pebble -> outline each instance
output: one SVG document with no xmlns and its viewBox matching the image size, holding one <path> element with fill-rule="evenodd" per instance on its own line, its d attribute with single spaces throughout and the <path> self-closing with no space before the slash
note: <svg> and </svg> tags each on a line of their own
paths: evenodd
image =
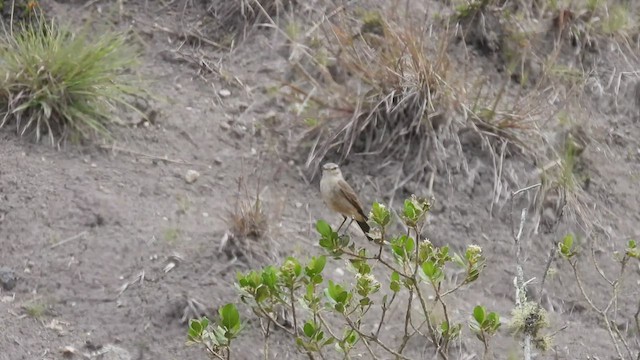
<svg viewBox="0 0 640 360">
<path fill-rule="evenodd" d="M 228 97 L 232 94 L 231 93 L 229 90 L 225 89 L 222 89 L 217 93 L 222 97 Z"/>
<path fill-rule="evenodd" d="M 0 267 L 0 285 L 5 291 L 9 291 L 11 290 L 16 286 L 17 278 L 14 271 L 11 269 L 7 267 Z"/>
<path fill-rule="evenodd" d="M 188 170 L 185 175 L 184 178 L 187 183 L 190 184 L 194 183 L 200 176 L 200 173 L 194 170 Z"/>
</svg>

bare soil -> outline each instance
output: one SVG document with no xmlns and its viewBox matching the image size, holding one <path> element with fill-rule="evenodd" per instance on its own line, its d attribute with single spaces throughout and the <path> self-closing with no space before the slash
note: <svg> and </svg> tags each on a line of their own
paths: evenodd
<svg viewBox="0 0 640 360">
<path fill-rule="evenodd" d="M 233 284 L 236 272 L 283 260 L 287 255 L 306 256 L 320 253 L 313 228 L 316 219 L 323 218 L 337 224 L 339 218 L 327 210 L 319 198 L 318 179 L 307 180 L 303 156 L 293 151 L 296 137 L 285 124 L 292 119 L 284 104 L 268 94 L 285 74 L 288 62 L 278 51 L 278 39 L 270 29 L 254 29 L 231 53 L 204 43 L 184 43 L 178 31 L 184 3 L 188 16 L 203 11 L 200 2 L 179 2 L 165 7 L 159 1 L 41 1 L 52 16 L 81 23 L 108 16 L 118 19 L 120 27 L 131 27 L 145 45 L 143 75 L 152 81 L 151 91 L 156 97 L 145 110 L 158 114 L 150 124 L 131 115 L 132 128 L 115 129 L 119 140 L 114 146 L 67 147 L 61 151 L 27 142 L 6 131 L 0 134 L 0 266 L 14 271 L 17 286 L 0 292 L 0 360 L 61 359 L 66 346 L 82 352 L 99 352 L 113 346 L 124 349 L 120 359 L 206 359 L 199 348 L 185 346 L 187 324 L 180 320 L 186 307 L 195 300 L 212 309 L 237 298 Z M 444 174 L 433 184 L 437 204 L 427 234 L 436 245 L 450 244 L 458 252 L 471 242 L 482 246 L 489 264 L 480 279 L 455 300 L 455 318 L 464 322 L 476 304 L 482 304 L 508 318 L 514 303 L 515 251 L 509 205 L 490 210 L 494 175 L 490 157 L 480 156 L 471 162 L 473 173 Z M 603 261 L 603 271 L 615 274 L 611 253 L 622 248 L 627 239 L 640 236 L 640 132 L 634 77 L 622 77 L 617 104 L 608 95 L 593 96 L 592 107 L 584 109 L 594 143 L 584 153 L 594 211 L 604 233 L 594 255 Z M 547 278 L 544 304 L 550 311 L 551 329 L 558 329 L 552 350 L 537 355 L 541 359 L 616 359 L 615 351 L 604 326 L 581 296 L 568 266 L 559 263 L 556 274 Z M 272 224 L 263 238 L 220 248 L 230 225 L 224 220 L 239 199 L 251 198 L 259 191 Z M 393 182 L 373 173 L 367 163 L 344 163 L 343 170 L 365 202 L 389 201 Z M 527 276 L 539 282 L 552 242 L 568 231 L 580 231 L 567 221 L 554 233 L 529 236 L 525 246 Z M 635 262 L 619 302 L 621 331 L 631 327 L 640 294 L 640 269 Z M 234 359 L 262 358 L 262 339 L 256 322 L 248 322 Z M 593 270 L 585 265 L 584 286 L 600 307 L 608 299 L 609 288 Z M 271 358 L 304 359 L 285 335 L 276 332 L 271 340 Z M 519 354 L 518 342 L 504 332 L 496 341 L 496 359 Z M 409 183 L 394 196 L 396 207 L 402 197 L 414 192 L 423 195 L 428 185 Z M 431 358 L 431 350 L 416 341 L 409 352 L 415 357 Z M 495 69 L 491 57 L 475 55 L 480 69 Z M 472 339 L 461 344 L 469 354 L 479 354 L 479 343 Z M 516 156 L 506 160 L 512 167 L 534 167 Z M 199 171 L 199 179 L 189 184 L 184 178 L 189 169 Z M 114 349 L 102 358 L 117 359 Z M 166 272 L 164 268 L 173 261 L 177 266 Z M 345 267 L 338 262 L 330 268 Z"/>
</svg>

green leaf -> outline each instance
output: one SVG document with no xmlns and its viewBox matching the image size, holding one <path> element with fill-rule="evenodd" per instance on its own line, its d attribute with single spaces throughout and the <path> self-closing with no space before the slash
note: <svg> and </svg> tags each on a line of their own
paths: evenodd
<svg viewBox="0 0 640 360">
<path fill-rule="evenodd" d="M 271 294 L 268 287 L 261 285 L 259 287 L 255 289 L 255 291 L 254 298 L 256 302 L 260 303 L 264 301 L 269 298 Z"/>
<path fill-rule="evenodd" d="M 326 258 L 325 256 L 321 256 L 317 258 L 315 258 L 314 267 L 314 269 L 316 274 L 320 274 L 324 269 L 326 264 Z"/>
<path fill-rule="evenodd" d="M 562 241 L 558 244 L 560 252 L 564 257 L 569 258 L 574 256 L 575 254 L 572 249 L 574 241 L 574 237 L 573 234 L 567 234 Z"/>
<path fill-rule="evenodd" d="M 492 330 L 496 330 L 500 325 L 500 321 L 499 316 L 496 312 L 490 312 L 488 315 L 486 320 L 488 327 L 492 329 Z"/>
<path fill-rule="evenodd" d="M 479 305 L 474 308 L 473 313 L 474 318 L 478 323 L 478 324 L 482 325 L 485 320 L 486 312 L 485 308 Z"/>
<path fill-rule="evenodd" d="M 349 328 L 350 329 L 345 329 L 344 331 L 342 340 L 346 343 L 352 345 L 356 342 L 357 338 L 357 334 L 354 330 Z"/>
<path fill-rule="evenodd" d="M 412 238 L 405 235 L 398 237 L 391 240 L 391 247 L 393 252 L 401 259 L 410 258 L 415 248 L 415 242 L 413 238 Z"/>
<path fill-rule="evenodd" d="M 335 342 L 335 338 L 331 337 L 326 340 L 325 341 L 322 345 L 322 346 L 326 346 L 334 343 Z"/>
<path fill-rule="evenodd" d="M 268 266 L 263 270 L 261 278 L 262 278 L 262 282 L 266 285 L 271 288 L 274 288 L 277 283 L 277 270 L 272 266 Z"/>
<path fill-rule="evenodd" d="M 194 341 L 196 341 L 202 337 L 203 329 L 206 327 L 202 326 L 201 320 L 193 319 L 191 319 L 189 323 L 188 336 L 189 340 Z"/>
<path fill-rule="evenodd" d="M 206 317 L 202 317 L 200 320 L 200 324 L 204 332 L 205 329 L 206 330 L 209 324 L 209 319 Z"/>
<path fill-rule="evenodd" d="M 417 211 L 413 203 L 410 199 L 406 199 L 404 203 L 403 215 L 409 220 L 413 222 L 417 219 Z"/>
<path fill-rule="evenodd" d="M 326 238 L 324 237 L 320 239 L 319 244 L 322 248 L 329 249 L 331 249 L 333 244 L 330 238 Z"/>
<path fill-rule="evenodd" d="M 235 305 L 230 303 L 219 309 L 219 314 L 221 318 L 221 322 L 222 326 L 229 330 L 239 327 L 240 321 L 239 313 Z"/>
<path fill-rule="evenodd" d="M 329 298 L 339 305 L 342 305 L 342 309 L 344 309 L 344 306 L 348 298 L 349 294 L 344 288 L 338 284 L 334 283 L 333 281 L 329 280 L 328 288 L 324 290 Z"/>
<path fill-rule="evenodd" d="M 316 228 L 319 234 L 323 236 L 325 238 L 331 238 L 333 232 L 330 225 L 325 221 L 323 220 L 318 220 L 316 224 Z"/>
<path fill-rule="evenodd" d="M 422 265 L 422 269 L 424 273 L 429 279 L 433 279 L 435 277 L 437 269 L 435 264 L 433 261 L 427 260 L 429 261 L 425 261 Z"/>
<path fill-rule="evenodd" d="M 390 211 L 383 205 L 377 202 L 375 202 L 372 207 L 372 220 L 377 224 L 382 227 L 384 227 L 388 225 L 390 221 Z"/>
<path fill-rule="evenodd" d="M 440 327 L 443 334 L 446 334 L 448 332 L 449 328 L 449 324 L 446 320 L 442 322 Z"/>
<path fill-rule="evenodd" d="M 395 271 L 393 271 L 391 275 L 390 289 L 394 292 L 399 292 L 401 288 L 400 283 L 400 274 Z"/>
<path fill-rule="evenodd" d="M 306 322 L 303 327 L 304 334 L 308 337 L 310 338 L 314 335 L 315 331 L 315 328 L 313 324 L 309 322 Z"/>
</svg>

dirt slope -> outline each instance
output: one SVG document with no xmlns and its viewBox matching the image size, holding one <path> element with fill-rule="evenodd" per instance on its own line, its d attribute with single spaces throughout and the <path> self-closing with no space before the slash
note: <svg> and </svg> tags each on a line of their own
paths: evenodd
<svg viewBox="0 0 640 360">
<path fill-rule="evenodd" d="M 206 59 L 207 65 L 174 52 L 181 44 L 177 36 L 154 26 L 175 30 L 182 6 L 166 8 L 154 2 L 127 1 L 120 26 L 132 26 L 146 46 L 143 74 L 153 81 L 152 91 L 157 97 L 146 110 L 158 112 L 155 122 L 117 131 L 122 140 L 110 148 L 70 148 L 59 151 L 26 142 L 7 132 L 0 133 L 0 266 L 14 271 L 18 283 L 12 290 L 0 290 L 0 360 L 61 359 L 63 346 L 99 351 L 100 345 L 113 344 L 127 350 L 121 359 L 165 359 L 206 358 L 199 349 L 185 347 L 186 325 L 179 320 L 189 298 L 213 307 L 235 299 L 235 272 L 289 256 L 318 252 L 313 225 L 317 218 L 339 221 L 321 204 L 315 178 L 308 185 L 302 157 L 292 152 L 294 135 L 289 133 L 286 124 L 291 118 L 284 104 L 271 98 L 269 91 L 285 73 L 288 61 L 279 54 L 272 31 L 255 31 L 230 54 L 205 45 L 194 52 Z M 433 190 L 438 203 L 427 234 L 435 244 L 461 249 L 470 242 L 482 246 L 490 263 L 468 299 L 455 299 L 457 320 L 464 320 L 478 302 L 507 316 L 514 303 L 514 248 L 508 206 L 490 210 L 494 176 L 490 158 L 480 157 L 469 163 L 474 175 L 459 173 L 437 179 Z M 640 234 L 640 134 L 634 77 L 623 77 L 617 106 L 608 93 L 593 97 L 592 107 L 585 109 L 595 143 L 584 154 L 591 180 L 589 191 L 603 234 L 596 256 L 606 260 L 614 247 Z M 556 335 L 554 349 L 536 358 L 565 359 L 616 359 L 606 330 L 580 297 L 568 266 L 558 265 L 557 274 L 548 279 L 545 301 L 551 308 L 552 329 L 567 327 Z M 220 242 L 229 227 L 224 220 L 237 195 L 239 177 L 252 196 L 259 187 L 273 223 L 264 239 L 237 250 L 219 251 Z M 377 179 L 369 164 L 350 162 L 343 169 L 366 203 L 389 200 L 392 183 Z M 42 2 L 56 17 L 93 19 L 103 13 L 117 14 L 117 7 L 107 2 Z M 527 275 L 540 279 L 549 248 L 556 234 L 534 236 L 525 244 Z M 627 284 L 627 297 L 620 299 L 621 312 L 632 313 L 640 296 L 640 270 L 635 263 Z M 272 358 L 303 359 L 283 334 L 275 333 L 271 347 Z M 583 279 L 590 293 L 601 306 L 607 288 L 591 269 L 584 268 L 589 276 Z M 518 342 L 504 335 L 497 342 L 499 359 L 517 353 Z M 261 346 L 248 346 L 235 352 L 234 359 L 255 359 L 261 357 Z M 425 193 L 426 184 L 408 183 L 394 198 L 396 206 L 408 192 Z M 247 344 L 262 344 L 256 323 L 250 322 L 243 338 Z M 414 343 L 409 354 L 431 358 L 424 344 Z M 516 157 L 508 166 L 532 169 L 534 165 Z M 183 179 L 188 170 L 198 170 L 200 177 L 192 184 Z M 176 256 L 182 260 L 168 273 L 163 268 Z M 491 59 L 477 55 L 476 62 L 492 69 Z M 475 354 L 480 345 L 471 341 L 462 345 Z M 572 224 L 563 224 L 557 232 L 578 231 Z"/>
</svg>

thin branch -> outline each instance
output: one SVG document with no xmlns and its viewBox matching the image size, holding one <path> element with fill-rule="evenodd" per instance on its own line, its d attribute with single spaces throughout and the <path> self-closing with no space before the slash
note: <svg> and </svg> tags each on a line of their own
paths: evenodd
<svg viewBox="0 0 640 360">
<path fill-rule="evenodd" d="M 527 208 L 522 208 L 519 229 L 515 237 L 516 249 L 516 268 L 517 272 L 516 283 L 516 307 L 522 308 L 526 302 L 526 286 L 524 278 L 521 237 L 527 216 Z M 530 360 L 532 351 L 531 346 L 532 335 L 526 330 L 524 336 L 523 350 L 524 360 Z"/>
<path fill-rule="evenodd" d="M 389 308 L 395 299 L 398 292 L 394 292 L 391 299 L 388 303 L 383 303 L 382 306 L 382 312 L 380 320 L 377 329 L 374 336 L 378 337 L 380 332 L 387 312 Z M 639 306 L 639 310 L 640 312 L 640 308 Z"/>
<path fill-rule="evenodd" d="M 409 298 L 407 303 L 407 307 L 405 316 L 404 331 L 403 339 L 398 349 L 398 353 L 402 353 L 407 344 L 409 339 L 410 339 L 409 332 L 409 325 L 411 322 L 411 309 L 414 296 L 413 290 L 412 292 L 410 289 L 409 294 Z"/>
<path fill-rule="evenodd" d="M 297 317 L 296 313 L 294 291 L 293 286 L 291 286 L 290 291 L 290 298 L 291 302 L 292 314 L 293 319 L 295 336 L 297 337 L 299 332 L 297 324 Z"/>
<path fill-rule="evenodd" d="M 389 347 L 381 341 L 376 337 L 362 333 L 349 317 L 343 314 L 345 319 L 350 327 L 363 339 L 367 339 L 377 344 L 384 349 L 384 350 L 400 359 L 405 360 L 409 360 L 411 359 L 395 351 Z"/>
<path fill-rule="evenodd" d="M 592 309 L 602 316 L 606 324 L 607 330 L 616 350 L 617 354 L 620 359 L 624 359 L 612 329 L 607 313 L 596 306 L 588 295 L 587 295 L 580 277 L 577 270 L 576 262 L 570 262 L 573 269 L 575 278 L 582 295 Z M 607 308 L 610 306 L 608 304 Z"/>
</svg>

